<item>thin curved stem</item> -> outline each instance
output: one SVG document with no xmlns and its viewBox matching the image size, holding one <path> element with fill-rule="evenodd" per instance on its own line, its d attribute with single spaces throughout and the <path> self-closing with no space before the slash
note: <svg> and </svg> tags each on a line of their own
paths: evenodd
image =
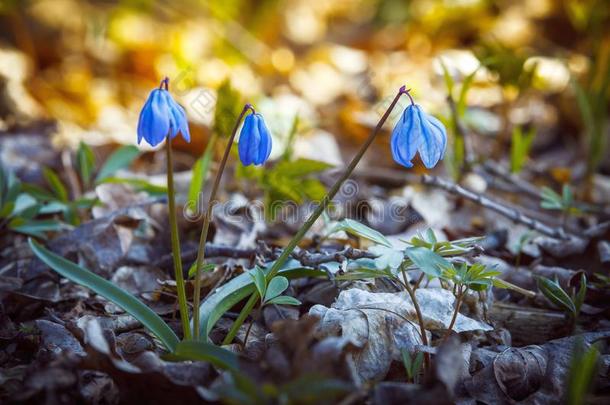
<svg viewBox="0 0 610 405">
<path fill-rule="evenodd" d="M 173 176 L 173 164 L 171 139 L 168 135 L 166 146 L 167 172 L 168 206 L 168 213 L 170 225 L 172 252 L 174 267 L 180 314 L 184 337 L 186 339 L 190 339 L 191 336 L 189 324 L 189 318 L 182 264 L 181 253 L 176 215 L 175 200 L 175 194 Z"/>
<path fill-rule="evenodd" d="M 200 318 L 199 309 L 201 289 L 201 270 L 203 266 L 205 257 L 205 246 L 208 234 L 212 213 L 212 209 L 216 202 L 216 196 L 222 175 L 224 171 L 237 131 L 242 120 L 249 109 L 254 113 L 254 109 L 250 104 L 246 104 L 242 110 L 236 122 L 226 147 L 215 178 L 210 195 L 199 240 L 194 287 L 193 304 L 193 329 L 194 339 L 197 340 L 200 334 Z"/>
<path fill-rule="evenodd" d="M 462 287 L 463 286 L 459 286 L 457 290 L 456 300 L 456 304 L 453 315 L 447 330 L 444 336 L 443 337 L 442 342 L 445 342 L 451 334 L 454 325 L 456 321 L 459 310 L 460 309 L 465 292 Z"/>
<path fill-rule="evenodd" d="M 290 258 L 293 251 L 297 245 L 313 225 L 319 217 L 326 209 L 343 184 L 349 177 L 361 159 L 376 137 L 401 96 L 407 93 L 406 87 L 402 86 L 386 111 L 376 126 L 358 152 L 347 167 L 341 176 L 335 183 L 314 211 L 284 249 L 279 257 L 273 264 L 266 276 L 267 281 L 271 280 L 280 270 L 286 261 Z M 222 344 L 230 344 L 237 333 L 241 325 L 253 308 L 256 303 L 257 297 L 256 293 L 253 293 L 240 313 Z"/>
<path fill-rule="evenodd" d="M 427 337 L 422 313 L 415 292 L 411 287 L 407 278 L 406 272 L 402 264 L 400 268 L 402 274 L 405 288 L 410 297 L 416 312 L 416 316 L 418 321 L 423 344 L 428 346 L 428 341 Z M 424 353 L 424 358 L 426 369 L 428 369 L 430 364 L 430 357 L 428 353 Z"/>
</svg>

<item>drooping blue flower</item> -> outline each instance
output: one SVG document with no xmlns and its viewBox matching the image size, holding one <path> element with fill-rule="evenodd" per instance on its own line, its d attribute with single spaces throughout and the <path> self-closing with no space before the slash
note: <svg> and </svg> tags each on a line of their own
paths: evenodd
<svg viewBox="0 0 610 405">
<path fill-rule="evenodd" d="M 432 116 L 425 113 L 420 106 L 412 103 L 404 111 L 400 119 L 395 126 L 391 138 L 391 148 L 393 157 L 396 162 L 408 168 L 413 167 L 412 160 L 418 151 L 425 168 L 432 169 L 443 157 L 445 152 L 447 140 L 447 135 L 445 127 L 439 120 Z"/>
<path fill-rule="evenodd" d="M 243 165 L 247 166 L 251 164 L 258 165 L 264 164 L 270 156 L 272 145 L 272 140 L 270 132 L 267 127 L 262 116 L 257 113 L 253 113 L 245 117 L 243 126 L 241 130 L 238 145 L 238 150 L 240 159 Z"/>
<path fill-rule="evenodd" d="M 172 97 L 167 89 L 167 80 L 163 80 L 162 87 L 165 83 L 166 88 L 159 88 L 152 91 L 149 96 L 140 113 L 137 130 L 138 136 L 138 145 L 143 138 L 153 147 L 165 140 L 168 136 L 172 139 L 181 133 L 183 138 L 190 143 L 190 136 L 186 114 L 184 110 Z"/>
</svg>

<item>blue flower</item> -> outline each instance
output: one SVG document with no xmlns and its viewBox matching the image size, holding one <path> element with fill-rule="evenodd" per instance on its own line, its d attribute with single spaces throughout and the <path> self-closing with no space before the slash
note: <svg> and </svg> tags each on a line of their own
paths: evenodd
<svg viewBox="0 0 610 405">
<path fill-rule="evenodd" d="M 252 113 L 245 118 L 243 126 L 241 130 L 238 145 L 239 158 L 245 167 L 251 164 L 258 165 L 264 164 L 269 157 L 272 147 L 272 138 L 262 116 L 257 113 Z"/>
<path fill-rule="evenodd" d="M 394 127 L 391 139 L 391 148 L 393 157 L 396 162 L 408 168 L 413 167 L 412 160 L 419 150 L 420 157 L 425 167 L 429 169 L 433 168 L 443 157 L 445 152 L 447 140 L 446 130 L 443 124 L 437 119 L 432 116 L 425 113 L 419 105 L 411 104 L 404 111 L 400 119 Z"/>
<path fill-rule="evenodd" d="M 168 136 L 172 139 L 180 133 L 187 142 L 190 142 L 190 136 L 186 114 L 184 109 L 172 98 L 167 89 L 167 78 L 161 83 L 166 85 L 166 89 L 161 88 L 153 90 L 150 94 L 140 113 L 137 130 L 138 136 L 138 145 L 143 138 L 153 147 L 165 140 Z"/>
</svg>

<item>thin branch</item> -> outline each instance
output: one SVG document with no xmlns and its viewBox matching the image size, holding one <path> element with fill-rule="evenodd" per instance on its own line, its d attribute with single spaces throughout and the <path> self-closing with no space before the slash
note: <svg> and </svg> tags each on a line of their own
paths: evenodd
<svg viewBox="0 0 610 405">
<path fill-rule="evenodd" d="M 494 211 L 518 223 L 520 223 L 548 236 L 558 239 L 568 239 L 568 236 L 564 230 L 560 228 L 554 228 L 523 214 L 523 213 L 515 208 L 511 207 L 506 203 L 497 201 L 476 193 L 450 181 L 442 179 L 436 176 L 423 175 L 421 179 L 422 184 L 439 188 L 469 200 Z"/>
</svg>

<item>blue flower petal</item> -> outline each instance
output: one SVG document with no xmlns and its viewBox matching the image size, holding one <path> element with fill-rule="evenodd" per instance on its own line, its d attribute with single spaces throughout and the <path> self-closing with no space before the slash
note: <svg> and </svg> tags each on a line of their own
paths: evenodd
<svg viewBox="0 0 610 405">
<path fill-rule="evenodd" d="M 432 127 L 434 135 L 435 135 L 437 142 L 440 146 L 439 151 L 439 157 L 435 160 L 442 160 L 444 156 L 446 150 L 447 142 L 447 135 L 445 127 L 440 120 L 431 115 L 426 114 L 428 121 Z"/>
<path fill-rule="evenodd" d="M 408 168 L 414 167 L 411 162 L 414 157 L 419 145 L 421 141 L 420 119 L 414 106 L 410 105 L 403 113 L 400 120 L 396 124 L 391 137 L 391 149 L 394 160 L 398 163 Z"/>
<path fill-rule="evenodd" d="M 158 89 L 154 89 L 150 94 L 140 114 L 137 128 L 138 136 L 138 144 L 143 139 L 147 141 L 151 146 L 155 146 L 164 140 L 168 134 L 170 129 L 169 107 L 164 94 L 164 90 Z"/>
<path fill-rule="evenodd" d="M 422 140 L 418 150 L 423 163 L 426 168 L 431 168 L 435 166 L 440 156 L 440 145 L 433 131 L 433 127 L 428 121 L 424 112 L 417 105 L 417 113 L 420 119 L 420 129 L 422 133 Z"/>
<path fill-rule="evenodd" d="M 258 131 L 260 135 L 260 142 L 257 160 L 255 164 L 259 165 L 265 163 L 269 157 L 271 152 L 272 146 L 272 140 L 270 132 L 265 123 L 263 117 L 258 113 Z"/>
<path fill-rule="evenodd" d="M 238 144 L 238 151 L 240 159 L 243 165 L 247 166 L 253 163 L 253 155 L 251 151 L 253 150 L 256 142 L 255 138 L 254 129 L 256 123 L 252 115 L 248 115 L 244 120 L 244 123 L 241 130 L 239 139 Z"/>
<path fill-rule="evenodd" d="M 181 133 L 186 142 L 190 142 L 190 133 L 188 127 L 188 121 L 184 109 L 173 99 L 169 93 L 167 93 L 168 100 L 168 104 L 170 107 L 170 113 L 172 121 L 171 124 L 171 134 L 172 140 L 179 133 Z"/>
</svg>

